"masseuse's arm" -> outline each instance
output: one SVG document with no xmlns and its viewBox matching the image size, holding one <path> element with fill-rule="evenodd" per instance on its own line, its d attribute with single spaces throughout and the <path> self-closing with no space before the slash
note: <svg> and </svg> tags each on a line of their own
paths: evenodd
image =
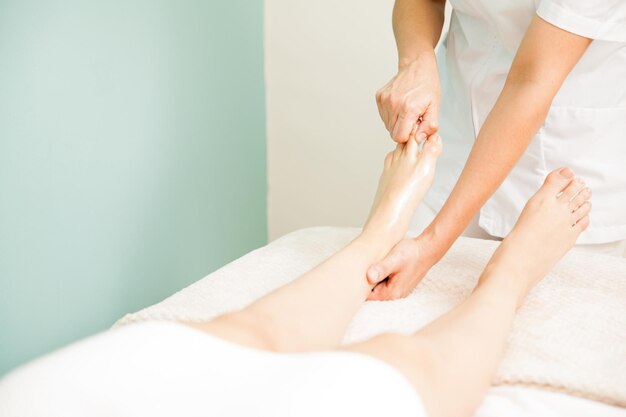
<svg viewBox="0 0 626 417">
<path fill-rule="evenodd" d="M 380 115 L 393 139 L 398 142 L 406 142 L 415 127 L 415 133 L 420 140 L 437 132 L 440 95 L 440 85 L 434 49 L 440 38 L 444 21 L 445 0 L 396 0 L 393 12 L 393 25 L 398 51 L 398 72 L 387 84 L 377 91 L 376 99 Z M 422 121 L 418 127 L 418 119 Z"/>
<path fill-rule="evenodd" d="M 591 40 L 555 27 L 538 17 L 534 17 L 515 57 L 503 90 L 481 129 L 458 181 L 448 199 L 431 224 L 416 238 L 400 242 L 386 258 L 368 271 L 369 281 L 378 281 L 391 274 L 391 279 L 378 286 L 372 294 L 372 299 L 390 299 L 406 296 L 425 274 L 447 251 L 475 215 L 508 175 L 545 119 L 553 99 L 565 79 L 590 44 Z"/>
</svg>

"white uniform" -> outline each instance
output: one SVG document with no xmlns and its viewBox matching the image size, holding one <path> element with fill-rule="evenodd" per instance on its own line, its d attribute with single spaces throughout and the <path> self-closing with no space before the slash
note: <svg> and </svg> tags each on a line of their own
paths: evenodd
<svg viewBox="0 0 626 417">
<path fill-rule="evenodd" d="M 438 163 L 439 167 L 434 185 L 426 200 L 429 206 L 438 211 L 456 183 L 476 136 L 499 95 L 516 52 L 532 18 L 536 14 L 548 22 L 567 31 L 595 39 L 567 78 L 553 101 L 546 120 L 515 167 L 501 186 L 480 211 L 479 226 L 492 236 L 503 237 L 511 230 L 525 203 L 539 187 L 549 171 L 562 166 L 570 166 L 593 190 L 593 210 L 589 229 L 580 236 L 578 244 L 596 244 L 626 240 L 626 0 L 586 1 L 582 0 L 451 0 L 453 10 L 449 33 L 438 54 L 442 91 L 440 130 L 445 150 Z M 505 131 L 501 140 L 507 140 Z"/>
</svg>

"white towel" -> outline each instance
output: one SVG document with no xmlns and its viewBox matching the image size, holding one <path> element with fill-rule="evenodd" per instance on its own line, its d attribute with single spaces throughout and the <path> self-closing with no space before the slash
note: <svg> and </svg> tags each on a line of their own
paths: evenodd
<svg viewBox="0 0 626 417">
<path fill-rule="evenodd" d="M 571 251 L 533 290 L 517 316 L 505 356 L 494 380 L 495 385 L 522 385 L 546 388 L 626 407 L 626 259 Z M 124 317 L 115 325 L 121 325 L 147 319 L 188 320 L 205 320 L 242 307 L 277 287 L 285 284 L 310 269 L 354 238 L 359 229 L 337 228 L 310 228 L 291 233 L 225 266 L 160 303 Z M 406 299 L 388 302 L 367 302 L 358 313 L 346 334 L 345 343 L 362 340 L 383 331 L 413 332 L 447 311 L 468 295 L 498 242 L 461 238 Z"/>
<path fill-rule="evenodd" d="M 408 380 L 392 366 L 372 357 L 345 351 L 280 354 L 240 346 L 181 324 L 164 321 L 147 321 L 100 333 L 47 355 L 19 368 L 0 381 L 0 417 L 210 417 L 294 417 L 346 416 L 377 417 L 387 415 L 398 417 L 427 417 L 421 401 Z M 364 393 L 375 392 L 377 398 L 392 398 L 393 401 L 364 401 Z"/>
</svg>

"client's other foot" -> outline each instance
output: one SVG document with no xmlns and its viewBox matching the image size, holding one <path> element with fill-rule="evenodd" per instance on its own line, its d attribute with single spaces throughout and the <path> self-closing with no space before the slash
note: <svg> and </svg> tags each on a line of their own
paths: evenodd
<svg viewBox="0 0 626 417">
<path fill-rule="evenodd" d="M 395 150 L 389 153 L 384 160 L 384 169 L 379 181 L 377 193 L 367 222 L 363 230 L 364 235 L 376 239 L 380 239 L 392 245 L 404 237 L 411 218 L 417 206 L 432 183 L 434 175 L 436 162 L 442 148 L 441 140 L 438 135 L 433 135 L 424 142 L 421 153 L 417 142 L 413 136 L 404 144 L 398 144 Z"/>
<path fill-rule="evenodd" d="M 580 179 L 574 179 L 574 174 L 568 167 L 551 172 L 538 192 L 529 200 L 510 234 L 505 238 L 494 254 L 480 280 L 479 286 L 493 280 L 498 280 L 507 286 L 518 290 L 518 305 L 520 305 L 527 291 L 547 274 L 552 268 L 575 243 L 580 233 L 588 227 L 591 204 L 588 200 L 591 196 L 591 191 Z"/>
</svg>

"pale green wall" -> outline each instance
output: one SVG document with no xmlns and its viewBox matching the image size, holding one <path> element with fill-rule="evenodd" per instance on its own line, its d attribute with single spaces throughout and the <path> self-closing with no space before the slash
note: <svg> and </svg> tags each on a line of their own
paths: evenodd
<svg viewBox="0 0 626 417">
<path fill-rule="evenodd" d="M 166 0 L 48 1 L 0 0 L 0 374 L 28 359 L 111 325 L 121 315 L 155 302 L 266 241 L 266 197 L 264 103 L 261 0 Z"/>
</svg>

